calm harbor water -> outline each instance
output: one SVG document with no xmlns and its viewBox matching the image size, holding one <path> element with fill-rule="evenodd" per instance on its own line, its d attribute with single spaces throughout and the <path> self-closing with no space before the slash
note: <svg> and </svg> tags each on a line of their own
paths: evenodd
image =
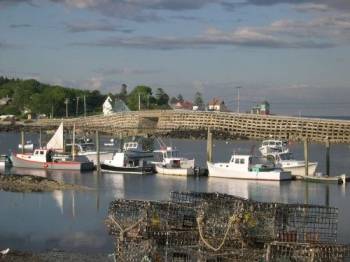
<svg viewBox="0 0 350 262">
<path fill-rule="evenodd" d="M 48 193 L 22 193 L 0 192 L 0 249 L 9 247 L 24 250 L 45 250 L 55 248 L 68 251 L 101 252 L 113 253 L 113 242 L 108 235 L 104 222 L 110 201 L 118 198 L 152 200 L 168 200 L 170 191 L 198 191 L 227 193 L 257 200 L 290 203 L 328 204 L 339 208 L 338 242 L 350 244 L 350 228 L 347 223 L 350 219 L 350 212 L 349 208 L 350 196 L 349 187 L 330 184 L 307 183 L 300 181 L 272 182 L 261 182 L 202 177 L 188 178 L 153 175 L 146 176 L 103 173 L 99 175 L 95 172 L 88 173 L 19 169 L 12 168 L 11 172 L 21 174 L 31 174 L 50 177 L 55 179 L 90 187 L 94 190 L 84 192 L 66 191 L 56 191 Z M 250 152 L 255 145 L 255 152 L 261 141 L 215 141 L 214 150 L 214 161 L 227 161 L 233 151 Z M 170 139 L 164 141 L 175 146 L 186 156 L 195 158 L 197 165 L 205 167 L 206 141 L 196 141 L 188 140 Z M 338 175 L 342 173 L 350 173 L 350 149 L 348 145 L 333 145 L 331 149 L 331 175 Z M 0 154 L 15 151 L 20 139 L 20 133 L 0 133 Z M 325 149 L 323 145 L 313 144 L 310 148 L 310 160 L 319 162 L 318 172 L 325 172 Z M 297 158 L 303 158 L 303 148 L 301 144 L 296 143 L 291 145 L 291 149 Z M 27 139 L 36 142 L 39 137 L 35 134 L 27 134 Z"/>
</svg>

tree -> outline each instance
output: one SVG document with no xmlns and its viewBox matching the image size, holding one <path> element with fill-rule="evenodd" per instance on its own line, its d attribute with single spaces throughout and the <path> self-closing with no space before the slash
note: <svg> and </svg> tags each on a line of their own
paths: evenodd
<svg viewBox="0 0 350 262">
<path fill-rule="evenodd" d="M 118 93 L 117 97 L 125 102 L 127 98 L 127 86 L 126 84 L 122 84 L 119 94 Z"/>
<path fill-rule="evenodd" d="M 140 86 L 136 86 L 129 94 L 127 97 L 127 103 L 128 107 L 132 110 L 138 110 L 139 106 L 139 96 L 140 98 L 140 108 L 142 109 L 148 104 L 147 100 L 150 102 L 152 99 L 152 90 L 150 87 L 141 85 Z"/>
<path fill-rule="evenodd" d="M 184 102 L 183 96 L 180 94 L 177 96 L 177 101 L 181 103 Z"/>
<path fill-rule="evenodd" d="M 199 92 L 196 92 L 194 98 L 194 104 L 196 107 L 197 105 L 199 109 L 203 109 L 204 107 L 204 102 L 202 96 L 203 95 Z"/>
<path fill-rule="evenodd" d="M 161 106 L 166 105 L 168 105 L 169 100 L 169 96 L 166 94 L 162 88 L 158 88 L 156 92 L 156 93 L 155 97 L 157 101 L 157 105 Z"/>
<path fill-rule="evenodd" d="M 175 97 L 172 97 L 170 100 L 170 104 L 172 104 L 172 105 L 177 103 L 178 101 L 179 100 Z"/>
</svg>

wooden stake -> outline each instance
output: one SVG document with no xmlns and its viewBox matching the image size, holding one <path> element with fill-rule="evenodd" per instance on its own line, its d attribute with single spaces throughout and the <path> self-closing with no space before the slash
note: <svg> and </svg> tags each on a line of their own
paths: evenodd
<svg viewBox="0 0 350 262">
<path fill-rule="evenodd" d="M 212 133 L 210 129 L 211 128 L 208 128 L 207 143 L 207 160 L 208 162 L 212 162 L 213 160 L 212 156 L 213 146 L 213 138 Z"/>
<path fill-rule="evenodd" d="M 23 155 L 24 153 L 25 139 L 25 135 L 23 129 L 21 132 L 21 139 L 22 151 L 21 149 Z"/>
<path fill-rule="evenodd" d="M 308 147 L 309 147 L 308 143 L 308 139 L 307 137 L 304 141 L 304 151 L 305 167 L 305 176 L 308 176 L 309 174 L 309 167 L 308 169 L 309 165 L 309 154 L 308 150 L 309 152 Z"/>
<path fill-rule="evenodd" d="M 96 131 L 96 154 L 97 152 L 96 161 L 96 169 L 99 174 L 100 172 L 100 144 L 99 131 Z"/>
<path fill-rule="evenodd" d="M 328 138 L 327 137 L 326 144 L 326 175 L 329 176 L 330 176 L 330 142 Z"/>
<path fill-rule="evenodd" d="M 75 124 L 73 124 L 73 128 L 72 141 L 72 156 L 74 162 L 75 159 L 75 154 L 76 156 L 75 147 Z"/>
</svg>

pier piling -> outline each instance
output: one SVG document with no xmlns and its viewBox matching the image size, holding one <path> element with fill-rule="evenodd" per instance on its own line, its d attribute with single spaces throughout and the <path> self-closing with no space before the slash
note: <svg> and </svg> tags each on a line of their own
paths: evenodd
<svg viewBox="0 0 350 262">
<path fill-rule="evenodd" d="M 208 162 L 212 162 L 213 160 L 212 154 L 213 148 L 213 135 L 210 129 L 211 128 L 208 128 L 207 143 L 207 160 Z"/>
<path fill-rule="evenodd" d="M 96 161 L 96 169 L 99 175 L 100 171 L 100 144 L 99 131 L 96 131 L 96 154 L 97 152 Z"/>
<path fill-rule="evenodd" d="M 42 130 L 40 127 L 39 132 L 39 148 L 42 148 Z"/>
<path fill-rule="evenodd" d="M 329 178 L 330 174 L 330 142 L 328 138 L 326 140 L 326 174 Z"/>
<path fill-rule="evenodd" d="M 23 129 L 21 132 L 21 147 L 22 145 L 21 151 L 23 155 L 25 151 L 24 152 L 25 140 L 25 135 Z"/>
<path fill-rule="evenodd" d="M 309 143 L 308 138 L 305 138 L 304 143 L 304 152 L 305 168 L 305 176 L 308 176 L 309 174 L 309 152 L 308 148 L 309 146 L 308 141 Z"/>
<path fill-rule="evenodd" d="M 75 159 L 75 153 L 76 155 L 75 148 L 75 124 L 73 124 L 73 128 L 72 141 L 72 156 L 74 162 Z"/>
</svg>

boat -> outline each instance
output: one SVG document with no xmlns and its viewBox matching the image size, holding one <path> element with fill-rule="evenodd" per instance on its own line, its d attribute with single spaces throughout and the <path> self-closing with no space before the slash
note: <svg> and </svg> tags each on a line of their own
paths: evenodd
<svg viewBox="0 0 350 262">
<path fill-rule="evenodd" d="M 286 171 L 290 171 L 294 177 L 295 176 L 299 177 L 301 176 L 305 176 L 305 161 L 301 160 L 298 160 L 294 159 L 293 154 L 290 152 L 285 152 L 283 153 L 276 153 L 267 155 L 267 157 L 275 162 L 275 164 L 282 168 L 282 169 Z M 314 176 L 317 168 L 318 162 L 309 162 L 308 165 L 308 175 L 310 176 Z"/>
<path fill-rule="evenodd" d="M 11 163 L 10 157 L 9 157 L 6 155 L 0 155 L 0 169 L 3 170 L 12 166 L 12 161 Z"/>
<path fill-rule="evenodd" d="M 215 163 L 207 162 L 208 170 L 208 177 L 215 177 L 228 178 L 239 179 L 262 180 L 273 180 L 277 181 L 286 180 L 292 180 L 291 171 L 285 171 L 280 168 L 275 167 L 274 163 L 269 163 L 258 157 L 250 155 L 233 154 L 229 162 L 219 163 Z"/>
<path fill-rule="evenodd" d="M 86 156 L 90 162 L 91 160 L 95 165 L 97 162 L 97 152 L 95 146 L 95 144 L 91 142 L 76 142 L 78 143 L 74 143 L 75 147 L 75 151 L 74 153 L 79 156 Z M 111 159 L 113 156 L 113 152 L 104 151 L 100 151 L 99 154 L 100 158 L 100 162 L 102 162 L 105 160 Z M 72 143 L 68 143 L 67 145 L 66 143 L 65 151 L 68 152 L 72 152 L 72 148 L 73 144 Z"/>
<path fill-rule="evenodd" d="M 11 160 L 14 167 L 29 168 L 43 169 L 56 170 L 75 170 L 84 171 L 93 170 L 94 166 L 92 162 L 82 158 L 76 158 L 74 159 L 70 157 L 66 156 L 64 157 L 55 155 L 54 151 L 47 149 L 35 149 L 33 153 L 29 154 L 11 154 Z"/>
<path fill-rule="evenodd" d="M 130 157 L 134 157 L 147 158 L 153 157 L 153 152 L 151 151 L 145 151 L 140 143 L 136 141 L 130 141 L 132 142 L 128 142 L 124 143 L 123 147 L 123 151 Z"/>
<path fill-rule="evenodd" d="M 287 147 L 288 143 L 287 141 L 281 140 L 270 139 L 268 140 L 264 140 L 259 148 L 260 153 L 264 156 L 275 153 L 287 153 L 289 152 L 289 148 Z"/>
<path fill-rule="evenodd" d="M 33 151 L 34 147 L 34 145 L 31 140 L 28 140 L 24 145 L 24 150 L 31 151 Z M 22 149 L 22 144 L 18 144 L 18 149 Z"/>
<path fill-rule="evenodd" d="M 116 145 L 115 142 L 114 138 L 112 138 L 108 141 L 110 142 L 104 142 L 104 146 L 109 147 L 114 147 Z"/>
<path fill-rule="evenodd" d="M 86 157 L 82 156 L 72 156 L 64 155 L 64 134 L 63 123 L 61 123 L 59 127 L 53 136 L 47 144 L 45 148 L 35 149 L 33 153 L 25 154 L 18 154 L 12 153 L 11 158 L 14 167 L 31 168 L 47 169 L 58 170 L 78 170 L 82 171 L 93 170 L 94 166 L 93 162 L 89 161 Z"/>
<path fill-rule="evenodd" d="M 128 156 L 125 152 L 116 152 L 111 160 L 105 160 L 101 165 L 101 170 L 110 172 L 128 174 L 150 174 L 154 173 L 154 170 L 152 165 L 148 164 L 145 160 L 145 159 L 138 157 L 132 157 Z"/>
<path fill-rule="evenodd" d="M 179 151 L 171 147 L 164 147 L 154 151 L 154 161 L 151 163 L 155 165 L 156 173 L 167 175 L 194 175 L 194 170 L 195 160 L 186 158 L 180 157 Z"/>
</svg>

